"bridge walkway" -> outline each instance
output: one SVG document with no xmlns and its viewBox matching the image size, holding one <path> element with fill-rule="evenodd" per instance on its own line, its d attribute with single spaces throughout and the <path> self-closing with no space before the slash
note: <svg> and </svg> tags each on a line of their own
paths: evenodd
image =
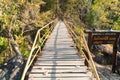
<svg viewBox="0 0 120 80">
<path fill-rule="evenodd" d="M 55 27 L 52 33 L 49 38 L 46 42 L 44 47 L 42 51 L 42 56 L 39 56 L 33 66 L 31 71 L 29 72 L 29 76 L 28 80 L 93 80 L 93 78 L 92 71 L 91 73 L 85 65 L 84 62 L 84 58 L 78 55 L 78 51 L 75 46 L 74 42 L 71 37 L 65 25 L 62 21 L 59 21 Z"/>
</svg>

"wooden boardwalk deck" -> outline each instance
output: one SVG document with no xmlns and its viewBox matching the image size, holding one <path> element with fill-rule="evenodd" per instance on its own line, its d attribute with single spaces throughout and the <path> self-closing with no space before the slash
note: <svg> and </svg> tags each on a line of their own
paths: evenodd
<svg viewBox="0 0 120 80">
<path fill-rule="evenodd" d="M 29 72 L 29 76 L 28 80 L 93 80 L 92 78 L 92 74 L 91 72 L 87 70 L 87 68 L 84 64 L 84 59 L 76 54 L 78 53 L 78 52 L 74 45 L 74 43 L 72 39 L 69 34 L 65 25 L 62 21 L 59 21 L 53 31 L 46 43 L 44 47 L 42 52 L 42 56 L 38 57 L 36 62 L 33 67 L 30 73 Z"/>
</svg>

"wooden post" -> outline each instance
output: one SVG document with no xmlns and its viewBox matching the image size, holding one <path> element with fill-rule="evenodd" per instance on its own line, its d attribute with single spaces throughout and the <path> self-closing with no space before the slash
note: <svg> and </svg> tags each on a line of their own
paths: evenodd
<svg viewBox="0 0 120 80">
<path fill-rule="evenodd" d="M 116 72 L 117 60 L 117 55 L 116 57 L 117 53 L 117 39 L 113 45 L 113 49 L 112 60 L 112 72 L 115 73 Z M 118 38 L 118 35 L 115 37 Z"/>
<path fill-rule="evenodd" d="M 91 50 L 92 42 L 92 32 L 90 32 L 88 36 L 88 44 L 89 50 Z"/>
<path fill-rule="evenodd" d="M 90 51 L 91 51 L 92 41 L 92 33 L 91 31 L 88 35 L 88 46 Z M 87 60 L 85 60 L 85 65 L 88 66 L 89 66 Z M 89 61 L 89 57 L 88 54 L 85 54 L 88 59 Z"/>
</svg>

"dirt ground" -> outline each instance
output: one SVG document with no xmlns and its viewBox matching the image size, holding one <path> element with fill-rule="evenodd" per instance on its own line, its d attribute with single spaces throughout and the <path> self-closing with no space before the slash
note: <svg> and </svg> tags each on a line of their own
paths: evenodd
<svg viewBox="0 0 120 80">
<path fill-rule="evenodd" d="M 111 68 L 112 70 L 112 66 L 110 65 L 101 65 L 97 63 L 95 63 L 99 74 L 101 79 L 102 80 L 120 80 L 120 75 L 116 74 L 117 73 L 112 73 Z"/>
</svg>

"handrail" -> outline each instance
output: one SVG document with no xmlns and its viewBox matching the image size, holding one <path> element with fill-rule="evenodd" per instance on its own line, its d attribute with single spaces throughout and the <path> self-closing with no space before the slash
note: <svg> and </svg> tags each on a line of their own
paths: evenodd
<svg viewBox="0 0 120 80">
<path fill-rule="evenodd" d="M 22 74 L 21 80 L 24 80 L 26 73 L 30 67 L 39 52 L 41 52 L 41 49 L 43 45 L 47 38 L 48 38 L 48 36 L 50 35 L 49 33 L 52 32 L 53 28 L 54 28 L 54 26 L 53 23 L 55 23 L 56 22 L 56 20 L 54 20 L 42 27 L 42 28 L 39 29 L 37 32 L 35 37 L 34 42 L 32 46 L 32 48 L 30 52 L 28 59 L 27 59 L 26 65 L 25 65 L 25 68 L 24 68 L 23 74 Z M 46 34 L 41 37 L 41 31 L 47 28 L 49 31 L 47 34 L 45 33 Z M 39 42 L 39 45 L 37 44 L 37 41 Z M 36 52 L 35 52 L 35 49 L 37 49 Z M 34 52 L 35 52 L 35 53 Z M 34 54 L 33 54 L 34 53 Z"/>
<path fill-rule="evenodd" d="M 80 51 L 81 54 L 82 52 L 82 54 L 90 66 L 92 71 L 93 71 L 94 74 L 96 78 L 96 80 L 100 80 L 98 73 L 93 60 L 91 53 L 88 47 L 87 42 L 83 33 L 84 33 L 81 29 L 81 33 L 79 34 L 80 36 L 77 35 L 71 27 L 72 25 L 74 28 L 74 25 L 69 22 L 65 22 L 65 23 L 68 28 L 69 32 L 70 32 L 72 37 L 75 42 L 78 41 L 79 45 L 76 45 Z M 82 48 L 83 47 L 87 52 L 88 57 L 86 56 Z M 81 42 L 82 39 L 83 42 Z M 70 25 L 71 25 L 71 26 L 70 27 Z M 80 46 L 80 47 L 79 48 L 79 46 Z"/>
</svg>

